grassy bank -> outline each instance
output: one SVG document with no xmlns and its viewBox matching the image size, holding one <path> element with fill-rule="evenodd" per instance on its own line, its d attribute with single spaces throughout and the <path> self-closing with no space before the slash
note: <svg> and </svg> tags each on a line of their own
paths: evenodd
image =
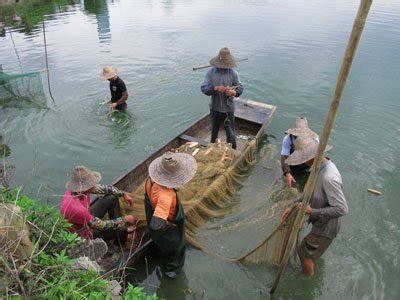
<svg viewBox="0 0 400 300">
<path fill-rule="evenodd" d="M 34 245 L 34 252 L 22 260 L 8 252 L 6 247 L 1 246 L 0 253 L 0 298 L 16 297 L 21 296 L 25 298 L 76 299 L 110 299 L 112 295 L 109 289 L 109 278 L 100 275 L 94 271 L 82 271 L 73 269 L 72 266 L 75 260 L 67 257 L 65 250 L 83 241 L 78 236 L 67 231 L 70 225 L 63 219 L 57 208 L 41 204 L 25 195 L 21 195 L 18 190 L 11 191 L 3 189 L 0 193 L 0 202 L 13 204 L 21 208 L 29 225 L 30 239 Z M 156 299 L 155 295 L 149 296 L 142 292 L 143 289 L 127 284 L 121 299 Z M 0 228 L 0 234 L 5 231 Z"/>
</svg>

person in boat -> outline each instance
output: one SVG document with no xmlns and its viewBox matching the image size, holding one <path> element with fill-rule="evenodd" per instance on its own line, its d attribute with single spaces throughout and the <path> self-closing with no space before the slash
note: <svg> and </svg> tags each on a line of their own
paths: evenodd
<svg viewBox="0 0 400 300">
<path fill-rule="evenodd" d="M 132 204 L 132 198 L 126 193 L 111 185 L 103 185 L 99 184 L 101 177 L 100 173 L 94 172 L 83 166 L 76 166 L 73 171 L 71 178 L 66 184 L 67 189 L 61 201 L 60 212 L 67 221 L 72 224 L 70 231 L 75 232 L 80 236 L 86 238 L 101 238 L 106 241 L 113 240 L 115 245 L 123 245 L 128 239 L 132 237 L 135 227 L 135 217 L 131 215 L 122 216 L 119 201 L 119 197 L 123 197 L 130 207 Z M 91 204 L 90 198 L 90 194 L 103 195 Z M 110 220 L 102 220 L 107 212 Z"/>
<path fill-rule="evenodd" d="M 330 245 L 332 241 L 337 235 L 341 226 L 341 217 L 348 213 L 348 206 L 343 191 L 342 178 L 335 164 L 328 158 L 324 157 L 322 161 L 314 192 L 309 206 L 307 206 L 306 213 L 309 217 L 309 221 L 312 225 L 311 231 L 302 241 L 297 250 L 300 257 L 303 272 L 311 277 L 315 273 L 313 260 L 320 258 Z M 312 167 L 319 143 L 311 137 L 298 137 L 295 142 L 295 151 L 287 158 L 286 163 L 291 166 L 305 164 Z M 290 213 L 292 208 L 288 208 L 284 212 L 281 219 L 283 223 Z M 327 145 L 325 151 L 329 151 L 333 146 Z M 301 202 L 301 198 L 295 202 Z"/>
<path fill-rule="evenodd" d="M 211 96 L 210 107 L 210 114 L 212 126 L 211 133 L 211 143 L 215 143 L 216 139 L 218 138 L 218 134 L 221 123 L 223 123 L 225 128 L 227 138 L 227 142 L 231 144 L 232 148 L 236 149 L 235 122 L 234 113 L 235 107 L 233 97 L 239 97 L 243 92 L 243 86 L 240 81 L 238 73 L 232 68 L 236 67 L 236 63 L 228 48 L 224 47 L 220 51 L 218 55 L 210 60 L 211 67 L 207 72 L 203 83 L 200 90 L 207 96 Z"/>
<path fill-rule="evenodd" d="M 178 153 L 168 152 L 156 159 L 149 166 L 149 175 L 145 185 L 145 211 L 149 235 L 159 251 L 161 263 L 161 272 L 168 278 L 175 278 L 182 268 L 185 260 L 185 216 L 182 204 L 179 200 L 176 189 L 180 188 L 190 181 L 194 177 L 197 167 L 197 163 L 193 156 L 185 153 Z"/>
<path fill-rule="evenodd" d="M 298 180 L 301 176 L 301 174 L 309 174 L 309 167 L 305 164 L 296 165 L 290 166 L 285 162 L 288 157 L 295 151 L 294 142 L 298 136 L 309 136 L 319 142 L 318 135 L 308 127 L 308 120 L 304 117 L 298 117 L 295 122 L 295 127 L 287 130 L 282 142 L 281 157 L 281 165 L 286 184 L 291 188 L 296 181 L 295 176 Z"/>
<path fill-rule="evenodd" d="M 102 73 L 100 75 L 101 78 L 109 81 L 109 85 L 111 94 L 111 99 L 110 101 L 111 105 L 111 109 L 124 110 L 127 108 L 128 91 L 124 82 L 118 75 L 118 71 L 115 67 L 105 66 Z"/>
</svg>

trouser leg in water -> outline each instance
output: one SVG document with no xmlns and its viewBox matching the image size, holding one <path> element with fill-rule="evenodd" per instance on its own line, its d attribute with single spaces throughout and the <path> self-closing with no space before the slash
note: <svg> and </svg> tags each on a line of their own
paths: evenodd
<svg viewBox="0 0 400 300">
<path fill-rule="evenodd" d="M 152 230 L 150 227 L 150 223 L 154 213 L 154 209 L 146 192 L 145 197 L 145 204 L 146 218 L 148 226 L 148 230 L 150 237 L 154 243 L 156 245 L 160 255 L 161 267 L 162 272 L 168 277 L 173 278 L 181 271 L 185 261 L 185 240 L 184 213 L 183 208 L 177 196 L 177 211 L 174 220 L 169 222 L 174 223 L 175 227 L 170 227 L 164 230 Z"/>
</svg>

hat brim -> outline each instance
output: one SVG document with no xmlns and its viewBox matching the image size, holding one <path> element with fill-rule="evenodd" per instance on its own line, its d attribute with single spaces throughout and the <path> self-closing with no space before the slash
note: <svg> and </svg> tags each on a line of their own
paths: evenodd
<svg viewBox="0 0 400 300">
<path fill-rule="evenodd" d="M 214 67 L 219 68 L 225 69 L 228 68 L 233 68 L 237 66 L 234 58 L 232 55 L 229 59 L 225 60 L 220 60 L 218 55 L 209 61 L 209 64 Z"/>
<path fill-rule="evenodd" d="M 99 75 L 101 79 L 106 80 L 110 79 L 116 76 L 117 74 L 118 73 L 114 73 L 108 74 L 100 73 L 100 75 Z"/>
<path fill-rule="evenodd" d="M 107 80 L 112 78 L 118 75 L 118 72 L 116 68 L 112 68 L 112 72 L 107 74 L 106 74 L 103 72 L 99 74 L 100 78 L 104 80 Z"/>
<path fill-rule="evenodd" d="M 184 153 L 174 153 L 175 157 L 180 161 L 181 167 L 173 174 L 168 174 L 163 170 L 161 166 L 162 160 L 162 156 L 159 157 L 152 162 L 149 167 L 149 175 L 152 180 L 158 184 L 164 186 L 168 188 L 179 188 L 183 186 L 187 183 L 193 178 L 196 173 L 197 167 L 197 163 L 195 159 L 192 155 Z"/>
<path fill-rule="evenodd" d="M 285 161 L 286 164 L 290 166 L 300 165 L 314 158 L 315 158 L 318 149 L 318 145 L 317 143 L 317 147 L 312 147 L 312 149 L 299 150 L 295 150 Z M 330 151 L 333 147 L 331 145 L 327 145 L 324 152 Z"/>
<path fill-rule="evenodd" d="M 92 173 L 91 180 L 85 183 L 70 181 L 67 182 L 66 185 L 67 190 L 69 190 L 73 192 L 83 192 L 88 190 L 92 188 L 101 181 L 101 174 L 98 172 L 90 172 Z"/>
<path fill-rule="evenodd" d="M 290 128 L 284 133 L 292 135 L 297 137 L 301 135 L 305 135 L 310 137 L 313 138 L 318 137 L 318 134 L 310 129 L 308 128 Z"/>
</svg>

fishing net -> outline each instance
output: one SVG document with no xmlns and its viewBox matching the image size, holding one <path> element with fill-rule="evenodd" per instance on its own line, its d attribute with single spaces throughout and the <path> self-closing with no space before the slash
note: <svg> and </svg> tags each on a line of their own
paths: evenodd
<svg viewBox="0 0 400 300">
<path fill-rule="evenodd" d="M 298 196 L 297 191 L 286 189 L 280 192 L 281 201 L 276 203 L 269 211 L 267 215 L 272 219 L 279 222 L 274 228 L 273 232 L 266 237 L 258 246 L 240 258 L 235 260 L 244 263 L 268 263 L 276 265 L 280 264 L 286 248 L 291 230 L 292 230 L 298 209 L 297 205 L 293 206 L 293 199 Z M 289 207 L 293 207 L 290 214 L 284 223 L 280 223 L 279 221 L 284 209 Z"/>
<path fill-rule="evenodd" d="M 256 148 L 256 141 L 254 140 L 249 142 L 245 150 L 241 152 L 232 148 L 229 144 L 220 142 L 220 143 L 211 144 L 207 147 L 201 147 L 192 143 L 185 144 L 174 151 L 188 153 L 194 156 L 197 162 L 197 170 L 193 179 L 186 185 L 178 191 L 178 196 L 184 207 L 186 218 L 185 222 L 186 226 L 186 238 L 188 243 L 194 247 L 201 248 L 201 246 L 196 239 L 196 235 L 198 228 L 211 218 L 216 218 L 225 215 L 234 202 L 230 196 L 234 189 L 235 183 L 239 183 L 244 176 L 243 173 L 253 164 L 253 154 Z M 138 227 L 146 226 L 145 221 L 144 201 L 145 183 L 144 181 L 131 195 L 134 200 L 133 208 L 127 207 L 123 201 L 121 201 L 122 210 L 124 214 L 134 214 L 139 221 Z"/>
<path fill-rule="evenodd" d="M 196 175 L 188 184 L 178 191 L 178 196 L 184 207 L 186 218 L 186 240 L 192 246 L 209 254 L 231 262 L 280 264 L 296 214 L 297 206 L 294 206 L 292 212 L 284 223 L 280 223 L 280 217 L 286 208 L 293 206 L 293 201 L 299 196 L 299 192 L 293 188 L 289 188 L 276 177 L 279 166 L 265 166 L 268 170 L 262 174 L 272 173 L 272 181 L 267 188 L 258 185 L 262 191 L 259 201 L 253 198 L 249 200 L 252 205 L 245 205 L 247 211 L 235 215 L 231 208 L 240 205 L 234 195 L 235 186 L 243 184 L 244 178 L 248 176 L 247 170 L 253 165 L 254 159 L 253 155 L 256 148 L 256 140 L 251 140 L 243 152 L 232 149 L 229 144 L 223 143 L 211 144 L 207 147 L 200 147 L 194 143 L 187 143 L 174 151 L 192 154 L 198 163 Z M 139 221 L 138 227 L 146 227 L 143 198 L 145 181 L 131 194 L 134 202 L 133 208 L 127 207 L 122 200 L 121 204 L 124 214 L 134 214 Z M 200 227 L 210 220 L 221 220 L 220 224 L 213 223 L 199 231 Z M 266 160 L 271 161 L 274 154 L 271 148 L 267 148 Z M 254 243 L 256 235 L 261 237 L 261 241 Z M 232 253 L 230 249 L 239 249 L 241 253 Z M 242 245 L 247 245 L 251 248 L 240 249 Z M 247 241 L 242 240 L 237 237 L 248 237 Z M 255 174 L 262 181 L 266 180 Z M 228 243 L 230 235 L 232 243 Z M 228 256 L 237 258 L 227 258 Z M 245 185 L 242 190 L 246 189 Z"/>
<path fill-rule="evenodd" d="M 19 74 L 7 74 L 0 71 L 0 104 L 4 106 L 15 106 L 17 107 L 28 103 L 33 104 L 39 106 L 46 106 L 46 99 L 41 79 L 41 76 L 39 72 Z"/>
</svg>

